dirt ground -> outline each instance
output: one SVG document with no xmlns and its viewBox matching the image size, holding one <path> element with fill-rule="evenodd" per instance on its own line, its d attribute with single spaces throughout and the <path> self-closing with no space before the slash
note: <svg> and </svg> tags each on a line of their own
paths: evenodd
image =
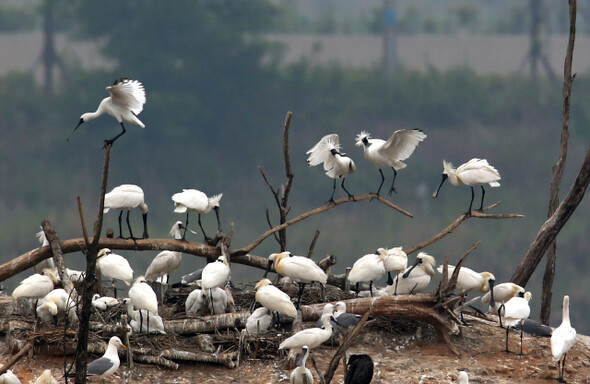
<svg viewBox="0 0 590 384">
<path fill-rule="evenodd" d="M 505 330 L 498 327 L 497 323 L 466 314 L 465 318 L 469 325 L 460 327 L 460 333 L 451 337 L 452 343 L 460 355 L 455 355 L 447 346 L 438 342 L 433 328 L 429 325 L 401 319 L 379 318 L 369 319 L 350 348 L 347 354 L 369 354 L 374 362 L 373 384 L 417 383 L 429 384 L 454 382 L 460 369 L 468 372 L 471 383 L 492 383 L 496 384 L 515 383 L 532 384 L 557 383 L 557 368 L 551 357 L 549 339 L 524 334 L 524 355 L 505 352 Z M 108 381 L 115 383 L 146 384 L 151 383 L 238 383 L 249 384 L 288 383 L 290 371 L 286 365 L 286 353 L 277 353 L 276 346 L 261 348 L 255 359 L 251 352 L 241 354 L 239 367 L 232 369 L 213 364 L 180 362 L 178 371 L 151 365 L 134 363 L 133 368 L 127 368 L 124 358 L 118 371 Z M 20 359 L 11 369 L 20 379 L 22 383 L 34 382 L 44 369 L 50 369 L 59 382 L 63 384 L 64 358 L 60 356 L 51 356 L 37 351 Z M 590 383 L 590 337 L 580 335 L 567 357 L 565 378 L 570 383 Z M 336 352 L 338 344 L 337 337 L 310 352 L 320 371 L 325 372 L 331 359 Z M 148 343 L 152 345 L 189 342 L 189 339 L 171 335 L 143 336 L 131 336 L 132 343 Z M 0 337 L 0 363 L 5 362 L 11 357 L 7 350 L 5 338 Z M 519 333 L 513 330 L 510 334 L 510 351 L 519 352 Z M 331 383 L 344 383 L 344 370 L 340 364 Z M 307 365 L 314 373 L 315 383 L 320 383 L 319 376 L 309 359 Z M 243 303 L 253 303 L 253 293 L 249 292 Z M 308 322 L 303 327 L 315 326 L 315 322 Z M 103 335 L 102 339 L 108 340 L 108 335 Z M 290 335 L 286 331 L 281 338 Z M 236 350 L 235 345 L 228 348 Z M 236 330 L 228 332 L 240 333 Z"/>
</svg>

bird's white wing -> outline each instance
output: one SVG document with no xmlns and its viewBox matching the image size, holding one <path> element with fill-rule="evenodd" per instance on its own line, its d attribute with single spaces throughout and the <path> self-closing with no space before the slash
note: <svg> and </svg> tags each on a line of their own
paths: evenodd
<svg viewBox="0 0 590 384">
<path fill-rule="evenodd" d="M 130 109 L 136 115 L 141 112 L 146 101 L 145 90 L 141 82 L 129 79 L 122 79 L 122 80 L 115 82 L 115 84 L 106 88 L 111 95 L 113 102 L 120 104 L 120 105 Z"/>
<path fill-rule="evenodd" d="M 330 134 L 325 136 L 313 147 L 306 152 L 306 154 L 309 154 L 307 161 L 310 166 L 315 166 L 319 164 L 324 163 L 324 169 L 327 170 L 332 168 L 333 164 L 325 164 L 328 163 L 333 163 L 333 157 L 330 152 L 332 148 L 339 148 L 339 136 L 336 134 Z"/>
<path fill-rule="evenodd" d="M 496 181 L 501 179 L 499 172 L 484 159 L 477 159 L 475 158 L 457 168 L 457 173 L 464 184 L 469 185 L 473 185 L 489 183 L 493 186 L 500 186 Z"/>
<path fill-rule="evenodd" d="M 412 154 L 420 142 L 428 136 L 418 129 L 403 129 L 395 131 L 391 137 L 386 141 L 382 148 L 387 153 L 391 156 L 394 156 L 398 160 L 405 160 Z"/>
<path fill-rule="evenodd" d="M 138 205 L 143 201 L 143 193 L 131 192 L 120 193 L 112 192 L 105 195 L 104 205 L 105 211 L 109 209 L 122 209 L 120 208 L 129 209 L 134 208 Z"/>
</svg>

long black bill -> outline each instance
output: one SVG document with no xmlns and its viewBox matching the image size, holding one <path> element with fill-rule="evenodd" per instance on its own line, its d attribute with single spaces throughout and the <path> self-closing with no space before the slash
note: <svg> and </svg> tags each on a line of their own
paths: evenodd
<svg viewBox="0 0 590 384">
<path fill-rule="evenodd" d="M 490 292 L 490 306 L 493 308 L 495 306 L 494 293 L 493 289 L 495 284 L 495 280 L 491 279 L 488 281 Z"/>
<path fill-rule="evenodd" d="M 70 139 L 73 135 L 79 126 L 84 123 L 83 119 L 81 117 L 77 125 L 74 129 L 70 135 L 67 139 L 66 141 L 69 141 Z"/>
<path fill-rule="evenodd" d="M 306 348 L 302 348 L 302 352 L 301 356 L 296 365 L 299 366 L 303 366 L 304 364 L 304 359 L 305 359 L 307 352 L 308 354 L 308 349 Z"/>
<path fill-rule="evenodd" d="M 147 228 L 147 219 L 148 213 L 144 213 L 146 214 L 143 214 L 143 220 L 144 228 L 143 235 L 143 239 L 148 239 L 149 237 L 148 231 Z"/>
<path fill-rule="evenodd" d="M 442 178 L 441 182 L 435 192 L 432 194 L 432 198 L 436 198 L 438 195 L 439 191 L 446 180 L 447 180 L 448 176 L 447 174 L 442 174 Z"/>
<path fill-rule="evenodd" d="M 272 260 L 269 260 L 267 264 L 267 267 L 264 274 L 263 278 L 266 278 L 268 273 L 270 270 L 272 266 L 273 262 Z"/>
<path fill-rule="evenodd" d="M 402 275 L 403 278 L 407 278 L 411 272 L 415 267 L 421 263 L 421 260 L 419 259 L 417 259 L 415 263 Z"/>
</svg>

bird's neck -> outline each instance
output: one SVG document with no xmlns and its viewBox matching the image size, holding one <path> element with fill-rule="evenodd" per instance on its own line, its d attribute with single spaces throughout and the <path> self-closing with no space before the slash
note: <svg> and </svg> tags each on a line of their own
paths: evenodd
<svg viewBox="0 0 590 384">
<path fill-rule="evenodd" d="M 562 311 L 562 324 L 570 324 L 569 309 L 569 305 L 564 305 Z"/>
</svg>

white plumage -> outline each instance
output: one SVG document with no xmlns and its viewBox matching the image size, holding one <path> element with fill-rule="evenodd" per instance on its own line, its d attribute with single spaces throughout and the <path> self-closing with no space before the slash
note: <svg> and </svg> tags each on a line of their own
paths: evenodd
<svg viewBox="0 0 590 384">
<path fill-rule="evenodd" d="M 224 287 L 230 281 L 231 275 L 231 270 L 228 262 L 226 256 L 222 255 L 217 258 L 215 262 L 208 263 L 203 269 L 201 281 L 201 285 L 202 289 L 208 289 L 218 287 Z"/>
<path fill-rule="evenodd" d="M 160 315 L 153 314 L 146 310 L 135 310 L 130 299 L 123 299 L 123 303 L 127 306 L 127 313 L 130 319 L 129 324 L 135 334 L 144 332 L 149 333 L 167 334 L 165 333 L 163 320 Z"/>
<path fill-rule="evenodd" d="M 93 295 L 92 304 L 94 307 L 98 309 L 103 311 L 109 308 L 117 305 L 120 304 L 119 300 L 115 298 L 106 296 L 101 297 L 98 293 Z"/>
<path fill-rule="evenodd" d="M 34 266 L 33 267 L 35 273 L 40 273 L 45 269 L 55 269 L 55 265 L 52 257 L 50 257 L 38 263 Z M 48 246 L 49 242 L 46 237 L 44 231 L 41 229 L 36 235 L 38 240 L 41 244 L 41 247 Z"/>
<path fill-rule="evenodd" d="M 140 333 L 142 329 L 141 325 L 143 324 L 143 315 L 141 310 L 145 310 L 154 315 L 158 315 L 158 303 L 157 296 L 149 284 L 145 283 L 143 275 L 142 277 L 137 278 L 133 285 L 129 290 L 129 298 L 134 307 L 140 311 Z M 147 316 L 147 331 L 149 334 L 150 317 L 152 316 Z"/>
<path fill-rule="evenodd" d="M 462 266 L 458 274 L 455 290 L 461 294 L 465 294 L 472 291 L 487 292 L 494 286 L 495 280 L 494 275 L 488 272 L 476 272 L 469 268 Z M 448 273 L 447 278 L 450 279 L 455 269 L 453 265 L 448 265 Z M 443 272 L 443 265 L 438 266 L 438 272 L 442 274 Z"/>
<path fill-rule="evenodd" d="M 95 112 L 89 112 L 82 114 L 78 123 L 67 140 L 71 138 L 79 126 L 106 113 L 114 117 L 120 123 L 122 130 L 119 134 L 104 142 L 112 145 L 116 140 L 126 132 L 124 122 L 138 125 L 143 128 L 146 126 L 138 119 L 137 115 L 141 113 L 146 100 L 145 91 L 141 82 L 125 78 L 116 79 L 112 86 L 107 86 L 106 89 L 109 92 L 110 96 L 103 99 Z"/>
<path fill-rule="evenodd" d="M 54 284 L 58 282 L 56 273 L 50 269 L 45 269 L 41 273 L 37 273 L 30 276 L 21 281 L 18 287 L 17 286 L 11 295 L 15 298 L 23 297 L 30 298 L 42 298 L 54 289 Z"/>
<path fill-rule="evenodd" d="M 362 316 L 358 314 L 348 313 L 346 311 L 346 302 L 340 301 L 335 304 L 334 316 L 337 326 L 342 328 L 347 329 L 356 325 L 362 318 Z"/>
<path fill-rule="evenodd" d="M 328 314 L 321 317 L 323 328 L 314 327 L 305 329 L 298 332 L 285 340 L 279 345 L 279 349 L 286 349 L 293 350 L 300 353 L 305 345 L 310 349 L 317 347 L 329 339 L 332 334 L 332 326 L 330 321 L 332 316 Z"/>
<path fill-rule="evenodd" d="M 269 330 L 271 326 L 272 322 L 272 317 L 268 308 L 264 307 L 260 307 L 255 310 L 252 313 L 247 319 L 245 327 L 248 333 L 252 335 L 258 335 L 259 333 L 263 333 Z"/>
<path fill-rule="evenodd" d="M 467 372 L 464 371 L 460 371 L 457 376 L 458 382 L 458 384 L 469 384 L 469 378 Z"/>
<path fill-rule="evenodd" d="M 563 299 L 562 310 L 562 321 L 559 327 L 554 330 L 551 337 L 551 349 L 553 360 L 558 362 L 558 375 L 559 373 L 558 381 L 564 382 L 563 376 L 566 356 L 568 352 L 574 344 L 576 340 L 576 330 L 571 326 L 569 312 L 569 296 L 565 295 Z"/>
<path fill-rule="evenodd" d="M 317 282 L 323 285 L 327 283 L 327 276 L 323 270 L 312 260 L 308 258 L 300 256 L 293 256 L 290 252 L 286 251 L 281 253 L 274 253 L 269 256 L 268 261 L 269 261 L 266 272 L 268 272 L 272 264 L 274 263 L 276 272 L 280 275 L 289 277 L 299 285 L 298 300 L 295 308 L 299 308 L 303 291 L 306 284 L 314 282 Z"/>
<path fill-rule="evenodd" d="M 303 346 L 301 356 L 297 363 L 297 367 L 291 372 L 290 377 L 290 384 L 313 384 L 314 382 L 313 376 L 310 370 L 306 366 L 306 362 L 309 354 L 309 350 L 307 346 Z"/>
<path fill-rule="evenodd" d="M 53 377 L 50 369 L 45 369 L 40 376 L 36 379 L 35 384 L 58 384 L 58 381 Z"/>
<path fill-rule="evenodd" d="M 122 216 L 124 211 L 127 211 L 126 220 L 129 232 L 129 238 L 134 239 L 129 219 L 130 211 L 136 208 L 142 212 L 144 225 L 142 238 L 149 238 L 147 227 L 148 206 L 144 200 L 144 193 L 141 187 L 131 184 L 123 184 L 112 189 L 109 193 L 105 194 L 104 204 L 104 208 L 103 212 L 106 213 L 111 209 L 121 210 L 118 218 L 119 230 L 119 238 L 124 238 L 122 234 Z"/>
<path fill-rule="evenodd" d="M 508 337 L 510 328 L 515 326 L 519 322 L 521 333 L 520 337 L 521 341 L 521 347 L 520 354 L 522 354 L 522 345 L 523 329 L 522 325 L 525 319 L 529 318 L 530 310 L 529 302 L 532 296 L 532 295 L 529 291 L 525 292 L 524 297 L 517 296 L 512 298 L 505 303 L 501 315 L 506 328 L 506 352 L 509 352 L 508 345 Z"/>
<path fill-rule="evenodd" d="M 194 314 L 199 316 L 203 316 L 211 314 L 221 314 L 226 312 L 228 299 L 227 293 L 224 288 L 216 287 L 211 289 L 194 289 L 188 296 L 185 303 L 185 312 L 188 314 Z"/>
<path fill-rule="evenodd" d="M 218 226 L 218 231 L 221 232 L 221 227 L 219 217 L 220 200 L 224 194 L 219 194 L 209 197 L 204 193 L 195 189 L 183 189 L 183 192 L 177 193 L 172 196 L 175 206 L 174 213 L 186 213 L 185 231 L 184 231 L 182 239 L 184 240 L 188 226 L 188 214 L 192 211 L 198 213 L 198 224 L 203 234 L 207 243 L 209 239 L 204 230 L 201 223 L 201 214 L 208 214 L 213 209 L 216 215 Z"/>
<path fill-rule="evenodd" d="M 382 186 L 385 179 L 381 167 L 388 167 L 392 168 L 394 175 L 390 189 L 388 193 L 390 194 L 395 191 L 394 185 L 398 170 L 407 167 L 403 161 L 410 157 L 420 142 L 428 136 L 418 129 L 403 129 L 395 131 L 387 141 L 380 139 L 372 139 L 370 133 L 363 131 L 356 136 L 356 145 L 363 148 L 365 158 L 372 162 L 379 170 L 381 177 L 381 183 L 375 195 L 379 195 Z"/>
<path fill-rule="evenodd" d="M 167 274 L 167 282 L 170 274 L 177 269 L 178 269 L 182 260 L 182 253 L 177 251 L 164 250 L 155 257 L 147 269 L 145 275 L 145 280 L 154 280 Z M 172 227 L 169 234 L 174 238 L 178 240 L 182 239 L 181 230 L 183 227 L 182 221 L 177 221 Z"/>
<path fill-rule="evenodd" d="M 291 300 L 289 295 L 272 285 L 269 279 L 264 278 L 257 283 L 255 287 L 256 291 L 255 298 L 256 301 L 271 311 L 277 312 L 291 317 L 297 317 L 297 310 Z"/>
<path fill-rule="evenodd" d="M 4 373 L 5 374 L 0 375 L 0 384 L 21 384 L 21 383 L 17 376 L 9 369 Z"/>
<path fill-rule="evenodd" d="M 513 297 L 517 296 L 524 297 L 525 289 L 518 285 L 511 282 L 506 282 L 495 285 L 493 289 L 493 294 L 495 305 L 493 306 L 490 305 L 492 290 L 489 291 L 481 297 L 481 302 L 486 305 L 488 305 L 488 312 L 494 312 L 498 314 L 501 328 L 503 326 L 500 314 L 501 306 L 511 299 Z"/>
<path fill-rule="evenodd" d="M 104 355 L 100 358 L 91 362 L 87 367 L 87 376 L 91 376 L 102 379 L 113 374 L 118 368 L 120 364 L 120 360 L 118 354 L 118 347 L 127 348 L 117 336 L 112 336 L 110 339 Z"/>
<path fill-rule="evenodd" d="M 394 282 L 391 273 L 393 271 L 396 275 L 406 270 L 407 266 L 407 254 L 403 251 L 403 247 L 394 247 L 386 250 L 386 255 L 384 261 L 383 261 L 386 272 L 387 270 L 388 277 L 387 284 L 390 285 L 394 284 Z"/>
<path fill-rule="evenodd" d="M 437 189 L 431 197 L 436 198 L 444 182 L 448 179 L 451 184 L 455 186 L 465 185 L 470 186 L 472 194 L 470 204 L 467 213 L 471 212 L 475 193 L 473 187 L 475 185 L 480 185 L 482 193 L 481 203 L 479 211 L 483 210 L 483 204 L 485 193 L 483 184 L 488 184 L 492 187 L 499 187 L 500 183 L 497 181 L 501 179 L 498 171 L 484 159 L 473 158 L 455 169 L 450 162 L 443 161 L 443 168 L 442 179 Z"/>
<path fill-rule="evenodd" d="M 110 249 L 104 248 L 98 252 L 97 259 L 97 267 L 104 276 L 113 280 L 113 287 L 114 285 L 114 280 L 121 280 L 128 286 L 130 286 L 133 280 L 133 271 L 128 262 L 125 258 L 117 254 L 112 253 Z M 116 296 L 116 288 L 115 290 L 115 298 Z"/>
<path fill-rule="evenodd" d="M 351 284 L 357 284 L 357 292 L 359 292 L 359 283 L 369 281 L 370 283 L 370 293 L 372 297 L 372 289 L 373 281 L 380 279 L 385 272 L 384 260 L 386 256 L 386 250 L 383 248 L 379 248 L 376 253 L 364 255 L 355 262 L 352 267 L 348 277 Z"/>
<path fill-rule="evenodd" d="M 44 322 L 57 324 L 58 320 L 67 316 L 68 320 L 72 322 L 79 320 L 76 313 L 76 304 L 69 294 L 62 288 L 52 290 L 39 301 L 36 309 L 38 317 Z"/>
<path fill-rule="evenodd" d="M 314 166 L 322 164 L 327 175 L 334 180 L 332 194 L 328 202 L 330 203 L 334 202 L 334 194 L 336 187 L 336 178 L 342 178 L 341 187 L 347 194 L 350 199 L 355 197 L 345 188 L 344 183 L 347 175 L 351 174 L 356 172 L 356 167 L 353 161 L 343 153 L 340 152 L 341 148 L 339 142 L 339 138 L 337 134 L 330 134 L 323 137 L 316 145 L 305 153 L 309 155 L 307 162 L 309 166 Z"/>
</svg>

